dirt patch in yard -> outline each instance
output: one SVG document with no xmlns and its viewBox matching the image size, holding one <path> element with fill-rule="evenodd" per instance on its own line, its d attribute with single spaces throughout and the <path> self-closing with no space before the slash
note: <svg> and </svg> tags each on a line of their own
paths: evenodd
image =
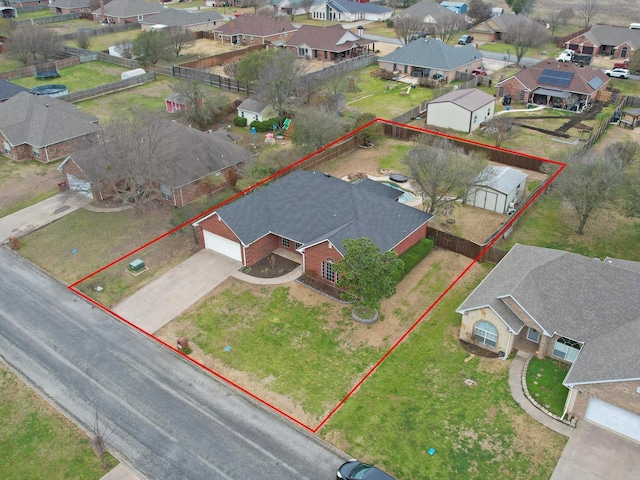
<svg viewBox="0 0 640 480">
<path fill-rule="evenodd" d="M 59 163 L 45 165 L 30 161 L 19 163 L 4 157 L 0 156 L 0 217 L 10 212 L 18 205 L 26 205 L 31 199 L 39 197 L 48 193 L 55 194 L 58 190 L 57 183 L 64 180 L 64 175 L 56 169 Z"/>
</svg>

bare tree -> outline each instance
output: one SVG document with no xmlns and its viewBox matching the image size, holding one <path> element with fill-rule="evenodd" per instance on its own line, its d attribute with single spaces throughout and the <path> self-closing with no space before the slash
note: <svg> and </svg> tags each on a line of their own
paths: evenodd
<svg viewBox="0 0 640 480">
<path fill-rule="evenodd" d="M 623 196 L 626 214 L 631 217 L 640 217 L 640 171 L 636 169 L 637 170 L 624 176 L 624 191 Z"/>
<path fill-rule="evenodd" d="M 473 19 L 474 23 L 480 23 L 490 18 L 492 13 L 493 4 L 482 0 L 470 0 L 468 5 L 467 16 Z"/>
<path fill-rule="evenodd" d="M 307 154 L 315 151 L 335 140 L 345 133 L 345 125 L 336 114 L 325 109 L 310 107 L 297 111 L 295 118 L 295 126 L 292 131 L 290 136 L 293 143 L 299 146 L 303 153 Z"/>
<path fill-rule="evenodd" d="M 561 10 L 550 10 L 546 15 L 539 20 L 545 22 L 548 26 L 549 33 L 552 37 L 554 35 L 557 29 L 561 24 Z"/>
<path fill-rule="evenodd" d="M 213 123 L 218 121 L 222 115 L 228 102 L 224 95 L 220 90 L 216 89 L 214 94 L 209 94 L 206 86 L 200 81 L 188 79 L 174 79 L 171 83 L 171 87 L 174 92 L 182 95 L 188 99 L 188 108 L 184 113 L 188 122 L 202 129 Z"/>
<path fill-rule="evenodd" d="M 223 71 L 229 78 L 238 79 L 239 64 L 239 60 L 236 60 L 232 62 L 225 63 L 223 67 Z"/>
<path fill-rule="evenodd" d="M 93 435 L 91 438 L 91 442 L 92 448 L 96 456 L 98 456 L 101 460 L 103 467 L 108 468 L 111 466 L 106 462 L 106 456 L 109 438 L 111 434 L 101 423 L 99 417 L 98 409 L 96 407 L 93 429 Z"/>
<path fill-rule="evenodd" d="M 310 11 L 313 6 L 314 6 L 315 0 L 294 0 L 290 3 L 292 3 L 292 10 L 301 9 L 303 10 L 307 17 L 307 19 L 310 19 L 311 15 Z"/>
<path fill-rule="evenodd" d="M 58 56 L 64 50 L 64 46 L 61 37 L 53 30 L 46 28 L 37 28 L 35 51 L 43 57 L 45 61 Z"/>
<path fill-rule="evenodd" d="M 256 14 L 256 16 L 267 17 L 273 19 L 277 18 L 277 12 L 276 7 L 268 4 L 265 4 L 257 9 Z"/>
<path fill-rule="evenodd" d="M 20 62 L 26 67 L 32 58 L 33 46 L 36 36 L 35 29 L 38 27 L 22 27 L 13 30 L 9 39 L 4 48 L 4 53 L 10 58 Z"/>
<path fill-rule="evenodd" d="M 116 44 L 117 49 L 120 51 L 120 55 L 124 58 L 128 59 L 132 59 L 133 57 L 133 43 L 122 40 Z"/>
<path fill-rule="evenodd" d="M 562 8 L 559 12 L 559 20 L 561 25 L 567 25 L 569 21 L 573 18 L 574 14 L 574 9 L 570 6 L 569 6 Z"/>
<path fill-rule="evenodd" d="M 600 0 L 581 0 L 577 8 L 580 15 L 583 21 L 583 27 L 586 28 L 590 25 L 593 18 L 599 12 L 600 6 Z"/>
<path fill-rule="evenodd" d="M 519 15 L 526 15 L 530 14 L 533 10 L 535 6 L 535 0 L 505 0 L 505 2 L 512 10 L 514 14 Z"/>
<path fill-rule="evenodd" d="M 304 70 L 304 66 L 302 62 L 295 54 L 288 50 L 276 50 L 267 61 L 259 72 L 258 80 L 259 90 L 264 101 L 269 101 L 276 111 L 280 119 L 284 118 L 285 112 L 294 106 L 297 100 L 296 95 L 298 91 L 299 83 L 299 77 Z"/>
<path fill-rule="evenodd" d="M 168 37 L 170 47 L 176 57 L 179 57 L 181 52 L 185 49 L 193 46 L 195 39 L 195 34 L 191 31 L 182 26 L 173 25 L 167 29 L 166 34 Z"/>
<path fill-rule="evenodd" d="M 518 128 L 514 124 L 513 118 L 506 115 L 501 115 L 493 118 L 482 125 L 481 130 L 484 136 L 494 141 L 494 146 L 499 147 L 508 140 L 516 136 L 518 132 Z"/>
<path fill-rule="evenodd" d="M 75 39 L 76 45 L 81 49 L 87 50 L 89 49 L 91 44 L 91 40 L 92 40 L 89 34 L 85 31 L 81 31 L 76 35 Z"/>
<path fill-rule="evenodd" d="M 422 135 L 416 139 L 418 145 L 403 158 L 403 162 L 408 169 L 408 173 L 414 188 L 422 197 L 424 211 L 432 214 L 439 213 L 449 213 L 454 207 L 454 202 L 465 197 L 469 188 L 486 183 L 491 174 L 486 158 L 476 152 L 465 153 L 463 149 L 444 138 Z"/>
<path fill-rule="evenodd" d="M 420 19 L 407 16 L 403 16 L 395 20 L 394 25 L 394 29 L 397 37 L 403 44 L 407 44 L 421 35 L 424 36 L 427 30 L 427 25 Z"/>
<path fill-rule="evenodd" d="M 605 147 L 604 152 L 604 157 L 619 165 L 623 169 L 625 169 L 633 163 L 640 153 L 640 144 L 628 139 L 626 140 L 618 141 Z"/>
<path fill-rule="evenodd" d="M 636 50 L 630 60 L 628 67 L 630 71 L 635 73 L 636 72 L 640 71 L 640 50 Z"/>
<path fill-rule="evenodd" d="M 538 46 L 548 41 L 549 37 L 547 30 L 537 22 L 525 17 L 518 17 L 508 24 L 503 33 L 503 40 L 513 46 L 517 61 L 515 65 L 519 65 L 521 60 L 524 56 L 529 48 Z"/>
<path fill-rule="evenodd" d="M 590 154 L 586 157 L 571 161 L 556 179 L 554 185 L 562 198 L 572 206 L 577 216 L 578 222 L 576 233 L 582 235 L 588 219 L 601 209 L 608 205 L 615 199 L 623 177 L 623 169 L 617 164 L 609 159 Z"/>
<path fill-rule="evenodd" d="M 281 170 L 300 158 L 300 153 L 296 148 L 284 149 L 272 148 L 266 149 L 260 151 L 257 162 L 252 165 L 243 167 L 240 173 L 240 178 L 236 183 L 236 189 L 242 191 L 254 185 L 260 181 Z"/>
<path fill-rule="evenodd" d="M 447 12 L 437 17 L 437 23 L 427 23 L 427 32 L 432 36 L 441 40 L 445 43 L 450 43 L 464 25 L 464 16 L 453 12 Z"/>
</svg>

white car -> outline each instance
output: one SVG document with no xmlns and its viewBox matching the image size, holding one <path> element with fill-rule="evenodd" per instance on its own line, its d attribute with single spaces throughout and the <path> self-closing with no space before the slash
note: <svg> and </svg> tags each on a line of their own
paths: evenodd
<svg viewBox="0 0 640 480">
<path fill-rule="evenodd" d="M 629 78 L 630 73 L 628 69 L 620 68 L 616 68 L 609 70 L 605 70 L 605 72 L 604 73 L 610 77 L 623 78 L 627 79 L 628 78 Z"/>
</svg>

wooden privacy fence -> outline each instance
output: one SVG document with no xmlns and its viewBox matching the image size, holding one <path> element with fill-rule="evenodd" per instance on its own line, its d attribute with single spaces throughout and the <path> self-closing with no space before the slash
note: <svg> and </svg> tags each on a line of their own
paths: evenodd
<svg viewBox="0 0 640 480">
<path fill-rule="evenodd" d="M 135 76 L 128 79 L 119 81 L 80 91 L 71 93 L 65 96 L 59 97 L 60 99 L 71 103 L 96 97 L 146 83 L 154 81 L 156 76 L 154 72 L 149 72 L 144 74 Z"/>
<path fill-rule="evenodd" d="M 506 250 L 492 246 L 487 248 L 487 244 L 479 244 L 473 241 L 459 237 L 453 234 L 439 230 L 429 225 L 427 232 L 428 237 L 433 239 L 435 245 L 441 248 L 458 253 L 470 259 L 476 259 L 480 262 L 498 263 L 506 254 Z M 478 256 L 485 250 L 481 257 Z"/>
<path fill-rule="evenodd" d="M 0 79 L 10 80 L 13 79 L 27 77 L 31 76 L 35 76 L 37 67 L 35 64 L 31 66 L 25 67 L 14 70 L 9 71 L 0 73 Z M 55 60 L 53 62 L 57 69 L 60 69 L 79 64 L 81 60 L 76 56 L 67 58 Z"/>
<path fill-rule="evenodd" d="M 92 29 L 86 28 L 81 31 L 89 36 L 97 36 L 109 34 L 116 33 L 129 30 L 140 29 L 140 23 L 127 23 L 125 24 L 118 24 L 103 26 L 99 28 Z M 77 38 L 80 32 L 76 31 L 77 32 L 68 33 L 59 36 L 64 40 L 71 40 Z"/>
<path fill-rule="evenodd" d="M 78 12 L 68 14 L 60 15 L 53 15 L 49 17 L 44 17 L 27 20 L 15 21 L 13 24 L 18 27 L 22 26 L 38 24 L 36 25 L 61 22 L 78 19 L 82 14 Z"/>
<path fill-rule="evenodd" d="M 206 69 L 230 63 L 239 59 L 246 55 L 255 51 L 266 49 L 266 45 L 259 44 L 261 45 L 254 45 L 238 50 L 209 56 L 184 63 L 179 66 L 194 69 Z M 202 37 L 202 32 L 198 32 Z"/>
</svg>

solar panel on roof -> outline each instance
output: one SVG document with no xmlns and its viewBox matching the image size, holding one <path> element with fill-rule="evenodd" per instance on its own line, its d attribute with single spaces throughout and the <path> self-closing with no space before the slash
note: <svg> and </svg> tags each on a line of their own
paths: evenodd
<svg viewBox="0 0 640 480">
<path fill-rule="evenodd" d="M 550 69 L 544 69 L 542 73 L 539 78 L 539 82 L 544 84 L 557 86 L 560 87 L 567 87 L 571 82 L 575 74 L 574 72 L 562 71 Z"/>
<path fill-rule="evenodd" d="M 595 77 L 589 81 L 588 84 L 589 86 L 595 90 L 604 84 L 604 82 L 601 78 L 597 77 Z"/>
</svg>

